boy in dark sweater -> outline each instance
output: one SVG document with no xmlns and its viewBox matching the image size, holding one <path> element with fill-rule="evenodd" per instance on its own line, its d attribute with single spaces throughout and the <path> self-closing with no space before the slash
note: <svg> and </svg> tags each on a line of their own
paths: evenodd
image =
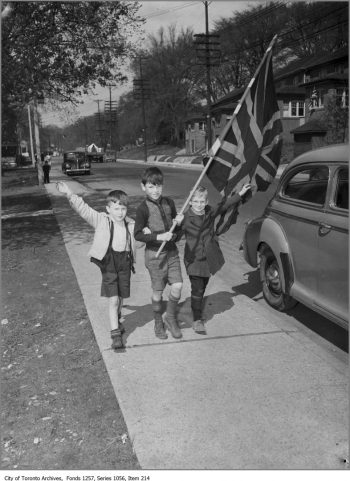
<svg viewBox="0 0 350 481">
<path fill-rule="evenodd" d="M 141 181 L 141 187 L 147 198 L 137 207 L 134 233 L 135 239 L 146 244 L 145 249 L 145 265 L 149 272 L 152 286 L 152 305 L 154 313 L 155 324 L 154 328 L 156 336 L 161 339 L 168 339 L 164 326 L 162 314 L 162 294 L 167 284 L 171 285 L 164 322 L 174 338 L 181 338 L 182 334 L 177 322 L 177 308 L 181 293 L 183 281 L 181 271 L 180 261 L 177 247 L 175 243 L 177 237 L 176 232 L 178 228 L 172 234 L 169 231 L 177 214 L 174 202 L 171 198 L 162 196 L 163 182 L 163 173 L 156 167 L 150 167 L 144 171 Z M 156 254 L 163 241 L 167 243 L 157 259 Z"/>
</svg>

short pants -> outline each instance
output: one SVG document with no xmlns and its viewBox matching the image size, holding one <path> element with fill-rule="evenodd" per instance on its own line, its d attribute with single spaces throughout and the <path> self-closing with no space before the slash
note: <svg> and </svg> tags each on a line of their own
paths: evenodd
<svg viewBox="0 0 350 481">
<path fill-rule="evenodd" d="M 112 250 L 113 257 L 109 256 L 109 262 L 103 267 L 101 267 L 102 278 L 101 293 L 101 297 L 111 297 L 118 296 L 124 298 L 130 297 L 130 290 L 131 262 L 129 252 L 117 252 Z"/>
<path fill-rule="evenodd" d="M 181 283 L 183 282 L 179 255 L 177 250 L 167 251 L 162 251 L 157 259 L 156 256 L 156 251 L 145 249 L 145 265 L 149 272 L 151 278 L 152 290 L 163 291 L 167 284 L 171 285 L 175 283 Z"/>
</svg>

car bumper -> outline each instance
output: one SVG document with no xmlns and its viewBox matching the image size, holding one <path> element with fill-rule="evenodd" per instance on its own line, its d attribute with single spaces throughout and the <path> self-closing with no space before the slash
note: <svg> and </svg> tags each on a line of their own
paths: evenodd
<svg viewBox="0 0 350 481">
<path fill-rule="evenodd" d="M 77 173 L 90 172 L 91 169 L 89 168 L 80 168 L 78 169 L 67 168 L 63 169 L 68 173 L 69 172 L 73 173 Z"/>
</svg>

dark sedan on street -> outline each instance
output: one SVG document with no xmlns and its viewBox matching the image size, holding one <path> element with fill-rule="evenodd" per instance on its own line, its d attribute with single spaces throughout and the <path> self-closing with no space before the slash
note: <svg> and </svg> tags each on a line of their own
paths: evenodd
<svg viewBox="0 0 350 481">
<path fill-rule="evenodd" d="M 78 174 L 90 174 L 91 168 L 91 163 L 88 157 L 84 151 L 78 151 L 66 151 L 63 155 L 62 172 L 67 175 Z"/>
</svg>

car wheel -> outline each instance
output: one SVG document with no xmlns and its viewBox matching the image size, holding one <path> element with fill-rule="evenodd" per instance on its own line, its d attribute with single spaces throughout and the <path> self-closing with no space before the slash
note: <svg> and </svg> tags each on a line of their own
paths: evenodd
<svg viewBox="0 0 350 481">
<path fill-rule="evenodd" d="M 279 265 L 273 253 L 269 247 L 264 247 L 260 253 L 260 274 L 262 281 L 262 289 L 264 298 L 269 305 L 280 311 L 286 311 L 294 307 L 298 303 L 293 298 L 282 291 L 281 274 Z"/>
</svg>

